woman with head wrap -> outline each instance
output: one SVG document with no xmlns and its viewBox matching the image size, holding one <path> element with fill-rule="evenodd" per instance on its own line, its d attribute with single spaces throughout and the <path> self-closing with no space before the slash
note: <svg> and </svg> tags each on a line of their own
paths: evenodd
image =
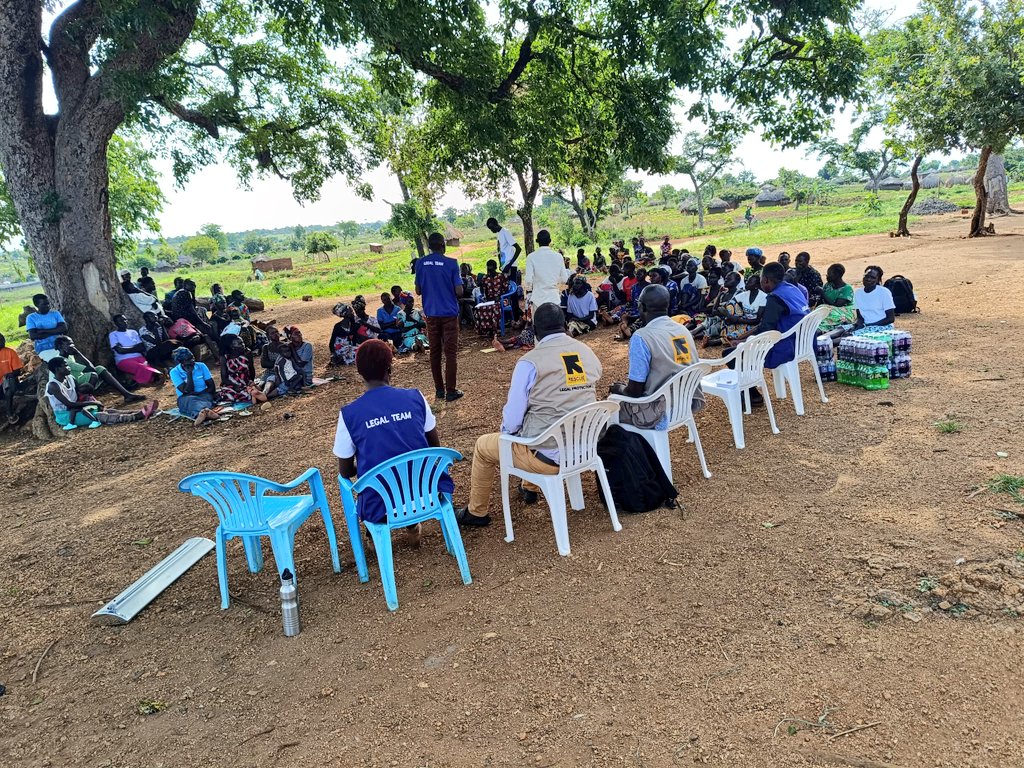
<svg viewBox="0 0 1024 768">
<path fill-rule="evenodd" d="M 173 359 L 176 364 L 170 371 L 170 378 L 176 390 L 179 413 L 193 420 L 196 427 L 211 419 L 218 419 L 221 415 L 221 410 L 214 408 L 216 390 L 212 374 L 204 363 L 196 361 L 191 351 L 185 347 L 174 350 Z"/>
<path fill-rule="evenodd" d="M 247 349 L 239 336 L 230 334 L 222 336 L 221 377 L 222 385 L 215 398 L 218 403 L 229 403 L 252 404 L 256 402 L 266 402 L 267 396 L 255 386 L 255 372 L 252 355 Z"/>
<path fill-rule="evenodd" d="M 357 324 L 354 311 L 350 305 L 340 301 L 332 310 L 333 314 L 339 318 L 332 331 L 328 347 L 330 354 L 330 360 L 327 367 L 354 364 L 357 344 L 356 338 Z"/>
</svg>

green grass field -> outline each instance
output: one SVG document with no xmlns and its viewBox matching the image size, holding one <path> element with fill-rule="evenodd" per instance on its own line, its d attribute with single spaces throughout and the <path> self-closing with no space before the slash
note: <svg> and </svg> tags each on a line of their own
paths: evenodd
<svg viewBox="0 0 1024 768">
<path fill-rule="evenodd" d="M 627 219 L 617 214 L 601 221 L 598 244 L 605 251 L 613 239 L 628 239 L 639 234 L 658 241 L 666 233 L 693 252 L 701 252 L 708 242 L 736 251 L 751 246 L 774 246 L 809 240 L 887 232 L 895 228 L 898 213 L 907 195 L 901 191 L 879 193 L 880 210 L 871 213 L 866 206 L 866 193 L 858 186 L 840 187 L 829 204 L 755 210 L 756 221 L 749 231 L 743 219 L 743 209 L 705 217 L 705 228 L 697 229 L 696 216 L 683 215 L 673 208 L 641 207 Z M 272 254 L 293 258 L 294 270 L 266 274 L 265 281 L 253 281 L 248 259 L 154 274 L 161 295 L 171 288 L 175 276 L 191 276 L 196 282 L 202 295 L 208 294 L 210 284 L 219 283 L 227 290 L 240 287 L 247 295 L 269 300 L 304 296 L 348 298 L 364 293 L 372 305 L 378 295 L 396 283 L 410 289 L 413 280 L 409 270 L 410 248 L 399 240 L 385 244 L 385 254 L 369 254 L 369 237 L 342 247 L 330 261 L 314 260 L 296 252 Z M 461 247 L 449 249 L 449 254 L 473 265 L 474 271 L 483 271 L 487 259 L 494 257 L 494 237 L 483 226 L 465 231 Z M 0 330 L 15 344 L 27 337 L 23 329 L 17 327 L 17 315 L 40 288 L 0 292 Z M 962 186 L 938 191 L 938 195 L 966 208 L 974 205 L 973 188 Z M 1024 204 L 1024 183 L 1011 184 L 1011 200 Z M 550 222 L 553 238 L 565 229 L 565 214 L 558 214 L 563 223 Z M 576 247 L 556 244 L 572 257 Z M 544 215 L 535 217 L 536 229 L 543 228 Z M 918 200 L 925 199 L 935 192 L 922 190 Z M 520 237 L 522 232 L 518 223 L 510 227 Z M 911 216 L 911 225 L 920 219 Z M 587 244 L 589 254 L 594 246 Z"/>
</svg>

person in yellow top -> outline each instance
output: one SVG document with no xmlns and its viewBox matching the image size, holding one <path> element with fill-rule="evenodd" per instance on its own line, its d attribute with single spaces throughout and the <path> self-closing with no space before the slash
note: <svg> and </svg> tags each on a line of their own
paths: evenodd
<svg viewBox="0 0 1024 768">
<path fill-rule="evenodd" d="M 7 418 L 10 423 L 16 423 L 18 418 L 13 409 L 13 401 L 19 382 L 20 371 L 24 368 L 24 364 L 15 349 L 6 346 L 6 338 L 0 332 L 0 390 L 2 394 Z"/>
</svg>

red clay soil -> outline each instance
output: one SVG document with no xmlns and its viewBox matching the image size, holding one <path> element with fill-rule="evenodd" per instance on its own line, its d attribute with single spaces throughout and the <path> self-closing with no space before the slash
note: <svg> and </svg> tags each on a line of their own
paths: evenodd
<svg viewBox="0 0 1024 768">
<path fill-rule="evenodd" d="M 962 240 L 967 222 L 956 216 L 918 227 L 923 234 L 907 241 L 871 236 L 787 245 L 790 252 L 807 248 L 819 270 L 841 260 L 854 280 L 868 263 L 912 277 L 923 312 L 898 321 L 914 335 L 913 377 L 879 393 L 828 384 L 829 404 L 821 404 L 804 374 L 807 417 L 797 418 L 788 402 L 777 406 L 781 435 L 771 435 L 763 409 L 747 418 L 747 448 L 734 449 L 722 403 L 714 402 L 697 418 L 713 478 L 702 479 L 692 446 L 673 436 L 674 470 L 686 511 L 623 516 L 623 531 L 615 534 L 588 478 L 586 510 L 570 514 L 571 557 L 558 557 L 545 505 L 513 504 L 517 540 L 506 545 L 501 524 L 464 534 L 474 583 L 463 587 L 436 526 L 427 526 L 421 548 L 396 547 L 400 610 L 388 613 L 373 564 L 369 584 L 358 583 L 345 534 L 331 450 L 338 408 L 361 392 L 356 373 L 252 417 L 200 430 L 166 421 L 74 433 L 46 445 L 21 435 L 0 440 L 0 485 L 4 490 L 0 560 L 0 765 L 7 766 L 632 766 L 1024 766 L 1024 688 L 1021 677 L 1024 594 L 1024 507 L 981 488 L 998 473 L 1024 474 L 1021 400 L 1024 219 L 999 220 L 1000 237 Z M 202 560 L 126 627 L 96 626 L 89 615 L 187 538 L 214 534 L 212 508 L 175 490 L 179 479 L 196 471 L 230 469 L 287 481 L 312 465 L 320 468 L 328 485 L 345 568 L 332 574 L 322 525 L 312 520 L 299 532 L 296 549 L 303 627 L 300 637 L 283 638 L 272 559 L 262 574 L 248 574 L 240 545 L 228 550 L 232 608 L 220 611 L 214 556 Z M 437 410 L 442 442 L 471 457 L 476 435 L 496 429 L 516 354 L 484 354 L 479 339 L 466 337 L 459 357 L 464 399 Z M 266 315 L 300 325 L 322 362 L 332 300 L 274 305 Z M 604 385 L 626 376 L 626 349 L 602 329 L 588 338 L 605 363 Z M 395 384 L 431 390 L 427 358 L 400 360 Z M 469 461 L 456 465 L 457 504 L 467 497 Z M 943 435 L 933 425 L 950 416 L 964 427 Z"/>
</svg>

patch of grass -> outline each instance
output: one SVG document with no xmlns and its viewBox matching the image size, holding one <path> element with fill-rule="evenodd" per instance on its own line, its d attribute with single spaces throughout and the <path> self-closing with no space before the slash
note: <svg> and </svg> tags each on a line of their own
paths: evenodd
<svg viewBox="0 0 1024 768">
<path fill-rule="evenodd" d="M 917 585 L 917 590 L 922 594 L 930 592 L 937 588 L 940 585 L 935 577 L 927 576 L 921 579 L 920 579 Z"/>
<path fill-rule="evenodd" d="M 963 423 L 948 415 L 946 418 L 935 422 L 933 425 L 941 434 L 955 434 L 961 432 L 964 427 Z"/>
<path fill-rule="evenodd" d="M 1017 561 L 1024 563 L 1024 548 L 1021 548 L 1016 552 L 1014 556 Z"/>
<path fill-rule="evenodd" d="M 955 617 L 963 617 L 970 608 L 967 604 L 961 603 L 957 603 L 949 609 L 948 613 Z"/>
<path fill-rule="evenodd" d="M 155 714 L 167 708 L 167 704 L 163 701 L 152 699 L 143 699 L 137 704 L 136 709 L 137 713 L 144 716 Z"/>
<path fill-rule="evenodd" d="M 1001 473 L 991 480 L 988 484 L 988 489 L 994 493 L 1000 493 L 1008 495 L 1015 501 L 1020 504 L 1024 504 L 1024 476 Z"/>
</svg>

